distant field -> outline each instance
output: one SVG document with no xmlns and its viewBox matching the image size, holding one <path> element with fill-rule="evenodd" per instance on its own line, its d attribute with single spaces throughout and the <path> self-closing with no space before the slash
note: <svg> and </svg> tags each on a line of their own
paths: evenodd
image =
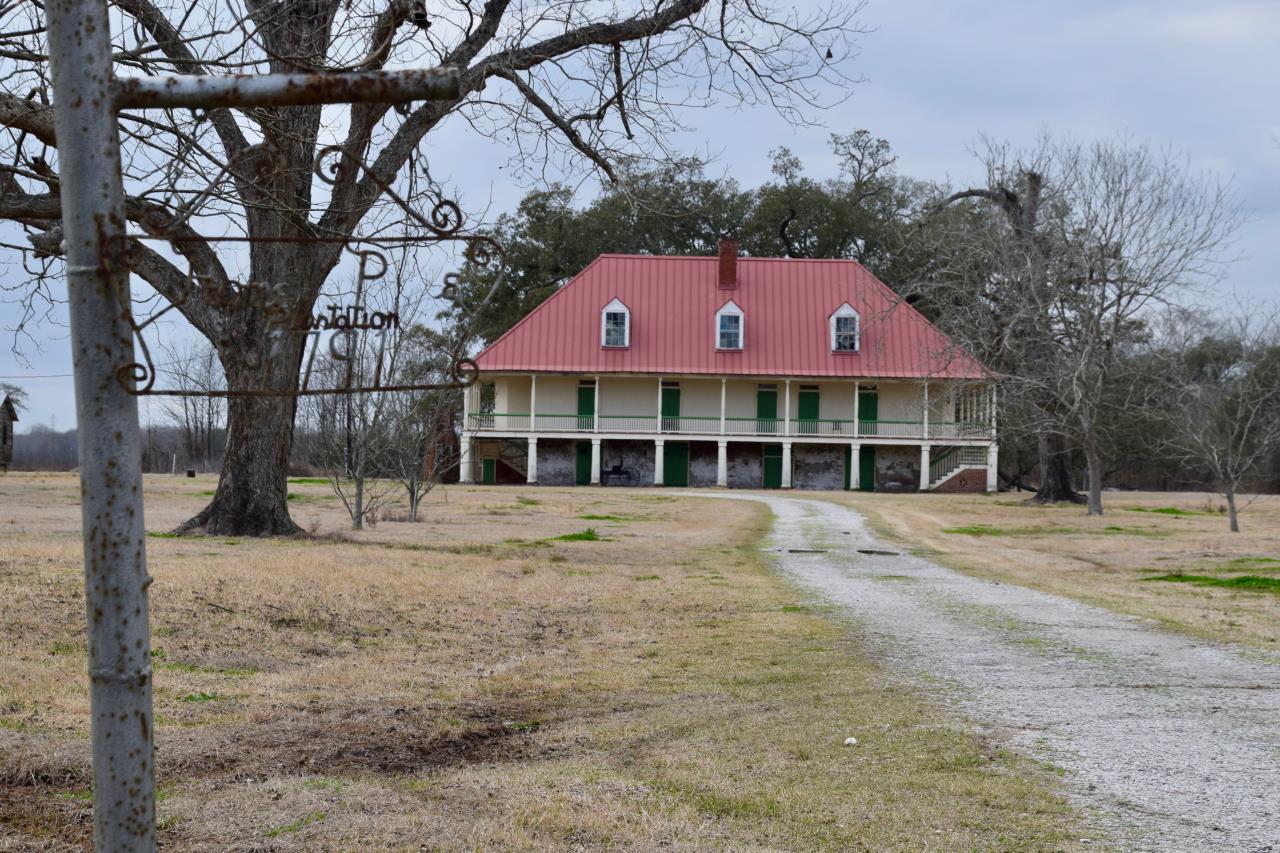
<svg viewBox="0 0 1280 853">
<path fill-rule="evenodd" d="M 756 504 L 665 497 L 650 491 L 456 488 L 432 494 L 421 524 L 390 523 L 353 536 L 325 484 L 292 482 L 294 518 L 317 537 L 274 541 L 168 537 L 163 534 L 201 506 L 214 480 L 146 477 L 150 567 L 152 575 L 161 840 L 168 850 L 546 849 L 1039 850 L 1097 849 L 1078 840 L 1080 820 L 1055 793 L 1053 774 L 1010 755 L 867 661 L 848 626 L 811 604 L 766 567 L 756 545 L 768 515 Z M 87 850 L 90 806 L 83 606 L 76 480 L 68 475 L 11 474 L 0 478 L 0 850 Z"/>
<path fill-rule="evenodd" d="M 877 530 L 923 554 L 969 573 L 1065 595 L 1125 613 L 1157 619 L 1169 627 L 1210 638 L 1239 643 L 1280 654 L 1280 496 L 1261 496 L 1241 516 L 1242 533 L 1229 533 L 1220 496 L 1197 493 L 1106 492 L 1103 517 L 1087 517 L 1084 506 L 1038 506 L 1025 504 L 1027 494 L 977 495 L 842 495 L 838 499 L 866 513 Z"/>
</svg>

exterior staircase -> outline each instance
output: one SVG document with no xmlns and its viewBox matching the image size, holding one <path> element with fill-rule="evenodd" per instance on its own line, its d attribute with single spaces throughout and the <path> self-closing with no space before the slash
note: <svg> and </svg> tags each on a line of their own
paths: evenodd
<svg viewBox="0 0 1280 853">
<path fill-rule="evenodd" d="M 985 469 L 987 464 L 987 449 L 982 447 L 963 446 L 965 447 L 950 447 L 932 457 L 929 469 L 929 490 L 937 489 L 962 471 L 968 469 Z"/>
</svg>

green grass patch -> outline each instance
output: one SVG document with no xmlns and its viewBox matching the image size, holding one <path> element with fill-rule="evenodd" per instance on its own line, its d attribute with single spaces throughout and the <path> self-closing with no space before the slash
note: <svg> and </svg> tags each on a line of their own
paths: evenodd
<svg viewBox="0 0 1280 853">
<path fill-rule="evenodd" d="M 517 504 L 523 506 L 536 506 L 542 503 L 540 500 L 524 497 L 517 497 Z"/>
<path fill-rule="evenodd" d="M 299 478 L 290 478 L 288 481 L 289 484 L 300 485 L 329 485 L 330 481 L 326 478 L 310 477 L 301 477 Z"/>
<path fill-rule="evenodd" d="M 549 538 L 547 541 L 607 541 L 593 528 L 590 527 L 582 531 Z"/>
<path fill-rule="evenodd" d="M 266 833 L 266 837 L 273 838 L 299 831 L 311 824 L 322 821 L 326 818 L 326 813 L 322 811 L 315 811 L 294 821 L 272 829 Z"/>
<path fill-rule="evenodd" d="M 150 538 L 165 539 L 174 539 L 181 538 L 179 534 L 171 532 L 153 531 L 148 531 L 146 535 Z"/>
<path fill-rule="evenodd" d="M 645 575 L 638 575 L 633 577 L 633 580 L 638 581 L 655 581 L 660 580 L 660 576 L 655 574 L 647 574 Z"/>
<path fill-rule="evenodd" d="M 1214 587 L 1237 590 L 1275 593 L 1280 594 L 1280 579 L 1251 575 L 1244 575 L 1227 578 L 1223 578 L 1200 575 L 1174 573 L 1143 578 L 1144 581 L 1157 581 L 1187 583 L 1197 586 Z"/>
<path fill-rule="evenodd" d="M 625 516 L 604 514 L 584 514 L 577 517 L 581 520 L 598 521 L 623 522 L 631 519 Z"/>
<path fill-rule="evenodd" d="M 220 695 L 201 691 L 187 694 L 178 698 L 180 701 L 192 703 L 201 703 L 213 701 L 217 701 L 223 698 Z"/>
<path fill-rule="evenodd" d="M 1172 516 L 1197 516 L 1206 515 L 1207 513 L 1195 511 L 1185 510 L 1175 507 L 1145 508 L 1146 507 L 1129 507 L 1125 511 L 1158 514 Z"/>
</svg>

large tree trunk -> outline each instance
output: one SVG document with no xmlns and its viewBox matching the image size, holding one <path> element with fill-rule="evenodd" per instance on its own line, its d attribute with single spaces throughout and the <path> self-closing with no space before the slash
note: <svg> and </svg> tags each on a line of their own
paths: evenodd
<svg viewBox="0 0 1280 853">
<path fill-rule="evenodd" d="M 272 351 L 272 338 L 245 332 L 240 346 L 220 351 L 232 396 L 228 398 L 226 447 L 217 490 L 209 506 L 178 528 L 178 532 L 202 531 L 212 535 L 264 536 L 297 534 L 302 530 L 290 517 L 287 499 L 287 468 L 290 455 L 297 398 L 290 393 L 296 386 L 306 336 L 292 335 L 279 339 L 279 350 Z M 271 389 L 286 392 L 270 396 L 234 396 L 236 391 L 259 391 Z"/>
<path fill-rule="evenodd" d="M 1091 443 L 1086 446 L 1085 452 L 1088 468 L 1088 482 L 1087 515 L 1103 515 L 1102 494 L 1102 464 L 1101 455 Z"/>
<path fill-rule="evenodd" d="M 1075 489 L 1071 481 L 1069 465 L 1069 451 L 1064 438 L 1059 434 L 1050 430 L 1045 430 L 1040 433 L 1038 446 L 1040 474 L 1040 485 L 1036 494 L 1030 501 L 1038 503 L 1049 503 L 1062 502 L 1081 503 L 1085 501 Z"/>
</svg>

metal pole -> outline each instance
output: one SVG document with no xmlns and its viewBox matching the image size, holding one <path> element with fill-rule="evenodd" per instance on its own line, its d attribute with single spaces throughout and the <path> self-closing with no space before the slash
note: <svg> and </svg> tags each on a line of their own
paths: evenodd
<svg viewBox="0 0 1280 853">
<path fill-rule="evenodd" d="M 112 50 L 106 0 L 49 0 L 46 9 L 58 148 L 70 322 L 76 394 L 88 629 L 91 723 L 94 771 L 94 838 L 97 851 L 154 851 L 153 718 L 143 500 L 137 402 L 116 379 L 117 368 L 134 362 L 129 313 L 129 284 L 121 240 L 124 224 L 119 141 L 111 97 Z"/>
</svg>

